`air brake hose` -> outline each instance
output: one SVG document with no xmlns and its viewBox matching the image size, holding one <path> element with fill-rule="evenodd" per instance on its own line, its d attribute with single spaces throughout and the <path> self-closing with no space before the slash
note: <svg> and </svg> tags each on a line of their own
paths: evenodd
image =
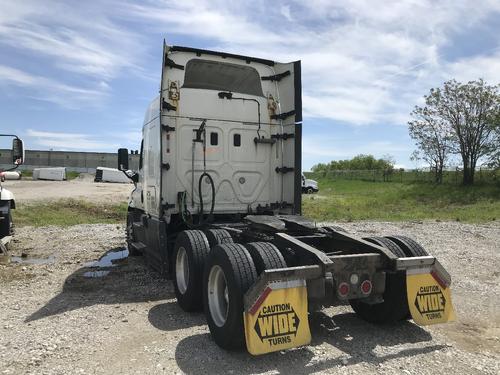
<svg viewBox="0 0 500 375">
<path fill-rule="evenodd" d="M 204 209 L 203 207 L 202 182 L 204 177 L 208 178 L 209 182 L 211 186 L 212 194 L 211 208 L 209 214 L 208 221 L 213 214 L 215 206 L 215 187 L 213 179 L 206 171 L 206 120 L 203 120 L 198 129 L 195 129 L 196 135 L 194 140 L 193 138 L 192 161 L 192 178 L 194 178 L 194 166 L 195 144 L 198 142 L 202 143 L 203 149 L 203 172 L 199 178 L 198 185 L 199 203 L 200 207 L 198 224 L 189 223 L 184 214 L 189 212 L 185 203 L 186 195 L 185 191 L 180 197 L 182 202 L 181 209 L 182 210 L 181 215 L 183 221 L 190 227 L 199 227 L 206 223 L 203 213 Z M 194 180 L 192 181 L 192 193 L 193 191 Z M 193 201 L 193 192 L 190 197 Z"/>
<path fill-rule="evenodd" d="M 209 214 L 209 218 L 213 214 L 215 205 L 215 187 L 214 182 L 211 176 L 205 171 L 200 176 L 198 185 L 199 189 L 198 191 L 199 195 L 200 212 L 199 215 L 200 215 L 199 224 L 200 225 L 204 223 L 203 216 L 203 203 L 202 190 L 201 188 L 203 179 L 206 175 L 210 183 L 212 192 L 212 197 L 211 206 Z"/>
</svg>

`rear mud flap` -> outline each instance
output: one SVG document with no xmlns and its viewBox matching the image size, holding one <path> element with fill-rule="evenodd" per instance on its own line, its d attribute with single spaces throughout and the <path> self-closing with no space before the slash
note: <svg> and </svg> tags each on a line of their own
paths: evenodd
<svg viewBox="0 0 500 375">
<path fill-rule="evenodd" d="M 306 281 L 302 278 L 284 281 L 275 281 L 267 284 L 253 304 L 244 311 L 244 323 L 246 343 L 249 354 L 258 355 L 309 344 L 311 340 L 311 336 L 308 321 L 308 313 Z"/>
<path fill-rule="evenodd" d="M 428 268 L 413 269 L 408 269 L 406 278 L 407 284 L 407 296 L 409 309 L 414 322 L 419 325 L 429 325 L 449 322 L 456 320 L 455 312 L 452 303 L 450 285 L 440 275 L 438 269 L 434 267 Z"/>
</svg>

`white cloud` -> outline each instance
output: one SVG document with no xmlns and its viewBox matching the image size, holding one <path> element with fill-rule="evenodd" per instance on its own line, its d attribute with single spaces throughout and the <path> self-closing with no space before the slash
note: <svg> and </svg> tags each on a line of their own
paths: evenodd
<svg viewBox="0 0 500 375">
<path fill-rule="evenodd" d="M 205 40 L 206 47 L 285 61 L 301 59 L 303 66 L 304 112 L 311 117 L 321 117 L 358 125 L 384 122 L 404 125 L 413 106 L 432 87 L 440 85 L 453 71 L 460 77 L 465 70 L 470 76 L 487 74 L 492 81 L 500 81 L 500 70 L 496 69 L 499 58 L 495 56 L 487 61 L 476 61 L 466 58 L 460 61 L 449 61 L 441 54 L 442 48 L 451 46 L 455 35 L 480 24 L 484 19 L 500 12 L 500 3 L 492 0 L 479 1 L 472 4 L 466 0 L 428 1 L 386 1 L 382 3 L 365 0 L 347 2 L 330 0 L 290 1 L 275 1 L 270 8 L 265 1 L 229 3 L 225 1 L 212 1 L 191 0 L 182 2 L 162 1 L 149 2 L 145 5 L 132 5 L 121 10 L 128 16 L 148 20 L 171 39 L 177 35 L 187 36 Z M 293 14 L 300 14 L 300 18 L 292 18 Z"/>
<path fill-rule="evenodd" d="M 500 83 L 500 47 L 495 49 L 491 55 L 472 56 L 449 64 L 449 70 L 447 73 L 447 78 L 455 78 L 461 82 L 465 82 L 482 78 L 487 82 L 491 84 L 495 84 Z"/>
<path fill-rule="evenodd" d="M 282 5 L 280 8 L 280 12 L 289 22 L 293 22 L 294 20 L 291 14 L 290 6 L 288 5 Z"/>
<path fill-rule="evenodd" d="M 132 72 L 150 79 L 153 72 L 145 71 L 142 63 L 150 48 L 160 55 L 156 42 L 164 35 L 170 45 L 186 39 L 196 47 L 220 50 L 283 61 L 302 60 L 304 111 L 311 123 L 319 118 L 347 123 L 355 126 L 387 123 L 405 125 L 411 110 L 428 90 L 453 77 L 463 81 L 482 77 L 490 83 L 500 82 L 500 54 L 498 50 L 480 51 L 458 58 L 446 57 L 446 50 L 453 49 L 467 33 L 500 15 L 500 2 L 493 0 L 479 0 L 473 3 L 465 0 L 422 1 L 402 0 L 375 2 L 368 0 L 342 1 L 338 0 L 274 1 L 257 0 L 250 2 L 186 0 L 181 1 L 161 0 L 117 2 L 113 0 L 102 2 L 14 1 L 0 0 L 0 48 L 16 49 L 62 74 L 51 75 L 44 70 L 29 70 L 30 66 L 15 66 L 5 59 L 0 66 L 0 83 L 22 88 L 24 94 L 71 108 L 82 103 L 97 104 L 112 94 L 112 80 Z M 322 136 L 313 143 L 305 137 L 305 157 L 346 157 L 357 153 L 380 149 L 409 154 L 409 149 L 401 150 L 397 143 L 366 144 L 356 148 L 336 143 L 335 148 L 320 146 L 331 143 Z M 131 127 L 143 121 L 124 117 L 128 128 L 121 139 L 136 144 L 139 134 Z M 68 140 L 55 137 L 40 137 L 54 144 Z M 92 143 L 101 141 L 81 133 L 84 141 Z M 80 80 L 67 80 L 75 75 Z M 151 35 L 158 37 L 151 42 Z"/>
<path fill-rule="evenodd" d="M 26 72 L 0 64 L 0 83 L 10 86 L 16 86 L 24 89 L 25 96 L 33 98 L 42 101 L 46 101 L 54 103 L 66 108 L 80 108 L 83 102 L 89 105 L 99 105 L 100 101 L 108 95 L 108 88 L 99 83 L 93 88 L 85 88 L 78 86 L 69 85 L 50 78 L 30 74 Z"/>
<path fill-rule="evenodd" d="M 40 98 L 71 108 L 85 106 L 87 101 L 95 103 L 95 96 L 102 98 L 111 89 L 108 82 L 120 75 L 126 70 L 144 78 L 150 77 L 138 64 L 146 54 L 146 49 L 140 35 L 132 31 L 126 30 L 113 19 L 113 10 L 117 5 L 112 2 L 96 3 L 68 3 L 48 0 L 43 2 L 31 0 L 16 2 L 0 0 L 0 54 L 10 55 L 9 49 L 14 49 L 22 56 L 28 56 L 29 59 L 17 59 L 19 65 L 3 61 L 5 71 L 6 66 L 18 71 L 24 70 L 26 75 L 35 75 L 33 66 L 29 64 L 30 60 L 35 60 L 43 67 L 44 82 L 49 83 L 50 91 L 47 98 L 43 95 L 34 95 Z M 68 105 L 68 92 L 76 94 L 74 104 Z M 27 85 L 27 82 L 21 82 L 10 79 L 11 83 Z M 36 69 L 38 76 L 41 69 Z M 30 96 L 29 92 L 23 95 Z"/>
</svg>

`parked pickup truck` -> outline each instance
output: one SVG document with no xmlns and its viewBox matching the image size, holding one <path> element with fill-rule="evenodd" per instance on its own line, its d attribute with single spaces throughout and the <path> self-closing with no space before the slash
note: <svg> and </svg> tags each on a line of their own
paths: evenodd
<svg viewBox="0 0 500 375">
<path fill-rule="evenodd" d="M 318 192 L 319 190 L 317 181 L 310 179 L 306 179 L 303 173 L 302 176 L 302 192 L 305 193 L 310 194 Z"/>
</svg>

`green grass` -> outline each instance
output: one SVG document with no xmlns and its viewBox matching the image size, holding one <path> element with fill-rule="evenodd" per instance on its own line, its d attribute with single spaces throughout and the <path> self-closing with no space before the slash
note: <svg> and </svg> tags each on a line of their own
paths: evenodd
<svg viewBox="0 0 500 375">
<path fill-rule="evenodd" d="M 373 220 L 395 221 L 432 219 L 433 220 L 475 222 L 489 222 L 500 219 L 500 187 L 488 185 L 466 187 L 451 185 L 435 185 L 427 183 L 396 183 L 370 182 L 354 180 L 341 180 L 319 179 L 320 193 L 312 195 L 303 195 L 303 214 L 319 221 L 340 221 Z M 66 226 L 81 224 L 108 223 L 125 223 L 128 204 L 96 204 L 86 201 L 69 199 L 54 202 L 19 205 L 13 212 L 13 218 L 16 226 L 45 226 L 49 225 Z"/>
<path fill-rule="evenodd" d="M 33 173 L 33 170 L 19 170 L 21 171 L 18 171 L 22 173 L 22 177 L 24 178 L 25 177 L 32 177 Z"/>
<path fill-rule="evenodd" d="M 80 174 L 79 172 L 71 171 L 67 171 L 66 174 L 66 179 L 68 180 L 72 180 L 77 178 L 81 175 Z"/>
<path fill-rule="evenodd" d="M 67 199 L 53 202 L 21 205 L 11 212 L 13 212 L 13 219 L 16 226 L 46 226 L 50 225 L 67 226 L 82 224 L 111 223 L 125 223 L 127 210 L 127 203 L 123 203 L 114 205 L 96 204 L 80 200 Z"/>
<path fill-rule="evenodd" d="M 303 195 L 303 211 L 304 215 L 320 221 L 330 221 L 381 220 L 394 221 L 430 219 L 448 221 L 481 222 L 487 222 L 500 219 L 500 187 L 492 185 L 485 185 L 468 187 L 452 185 L 436 185 L 428 183 L 397 183 L 371 182 L 355 180 L 333 180 L 324 178 L 318 180 L 320 192 L 314 195 Z"/>
</svg>

